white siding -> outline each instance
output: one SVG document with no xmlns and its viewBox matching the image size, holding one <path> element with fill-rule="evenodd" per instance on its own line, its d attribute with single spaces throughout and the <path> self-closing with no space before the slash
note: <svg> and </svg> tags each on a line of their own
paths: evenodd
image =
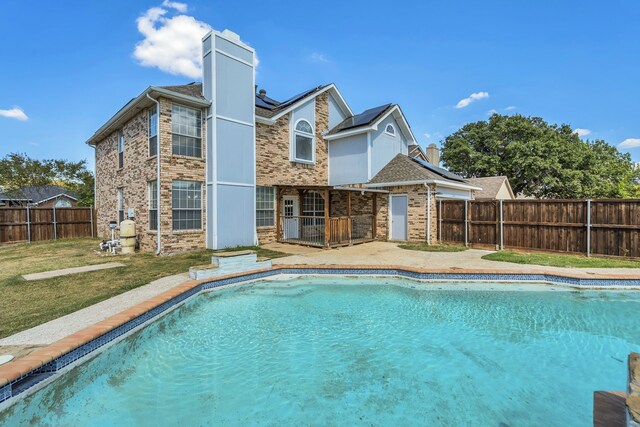
<svg viewBox="0 0 640 427">
<path fill-rule="evenodd" d="M 367 145 L 367 134 L 361 134 L 329 142 L 329 185 L 337 185 L 363 183 L 368 182 Z"/>
<path fill-rule="evenodd" d="M 377 174 L 381 169 L 399 153 L 408 155 L 408 143 L 402 134 L 398 125 L 392 115 L 390 115 L 378 125 L 378 130 L 371 133 L 371 178 Z M 395 127 L 396 135 L 392 136 L 385 133 L 385 129 L 388 124 L 392 124 Z"/>
<path fill-rule="evenodd" d="M 330 93 L 329 97 L 328 112 L 329 130 L 332 129 L 344 120 L 346 119 L 346 116 L 340 108 L 337 103 L 333 96 Z"/>
</svg>

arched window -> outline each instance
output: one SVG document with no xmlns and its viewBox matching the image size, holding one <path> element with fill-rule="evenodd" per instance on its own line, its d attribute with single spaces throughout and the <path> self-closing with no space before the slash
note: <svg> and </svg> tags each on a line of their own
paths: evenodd
<svg viewBox="0 0 640 427">
<path fill-rule="evenodd" d="M 55 204 L 55 207 L 58 208 L 62 208 L 71 207 L 71 203 L 68 200 L 64 199 L 58 199 Z"/>
<path fill-rule="evenodd" d="M 395 136 L 396 133 L 395 128 L 392 124 L 388 124 L 385 129 L 385 133 L 386 133 L 392 136 Z"/>
<path fill-rule="evenodd" d="M 296 161 L 306 162 L 310 163 L 314 161 L 314 143 L 315 139 L 312 126 L 307 120 L 301 119 L 296 122 L 294 129 L 294 135 L 293 160 Z"/>
</svg>

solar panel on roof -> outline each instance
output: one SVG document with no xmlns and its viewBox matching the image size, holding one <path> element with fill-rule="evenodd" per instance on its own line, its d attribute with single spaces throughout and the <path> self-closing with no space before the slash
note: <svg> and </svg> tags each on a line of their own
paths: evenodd
<svg viewBox="0 0 640 427">
<path fill-rule="evenodd" d="M 387 104 L 385 105 L 369 109 L 359 114 L 349 118 L 344 121 L 335 128 L 336 131 L 340 131 L 349 129 L 369 124 L 370 123 L 387 109 L 388 109 L 391 104 Z"/>
<path fill-rule="evenodd" d="M 417 162 L 417 163 L 433 172 L 438 174 L 448 179 L 461 182 L 465 182 L 464 178 L 461 177 L 444 169 L 431 164 L 422 160 L 415 158 L 411 159 Z"/>
</svg>

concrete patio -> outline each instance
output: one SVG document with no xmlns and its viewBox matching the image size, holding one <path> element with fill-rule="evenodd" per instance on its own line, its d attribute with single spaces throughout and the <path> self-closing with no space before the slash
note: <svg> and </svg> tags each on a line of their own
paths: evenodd
<svg viewBox="0 0 640 427">
<path fill-rule="evenodd" d="M 274 243 L 263 246 L 270 249 L 291 254 L 290 256 L 272 260 L 273 265 L 288 264 L 301 264 L 328 265 L 332 264 L 365 265 L 398 265 L 429 269 L 450 269 L 454 270 L 471 269 L 503 270 L 529 272 L 543 270 L 547 272 L 580 272 L 592 274 L 625 275 L 636 273 L 636 269 L 622 268 L 568 268 L 521 264 L 485 260 L 481 257 L 494 252 L 487 250 L 471 249 L 460 252 L 431 252 L 402 249 L 398 247 L 398 243 L 377 241 L 363 244 L 326 250 L 283 243 Z"/>
</svg>

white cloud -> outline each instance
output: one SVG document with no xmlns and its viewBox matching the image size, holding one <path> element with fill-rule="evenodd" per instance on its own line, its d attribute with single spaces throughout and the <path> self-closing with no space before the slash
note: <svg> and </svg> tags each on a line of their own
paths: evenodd
<svg viewBox="0 0 640 427">
<path fill-rule="evenodd" d="M 490 116 L 494 114 L 498 114 L 498 111 L 495 109 L 490 109 L 492 110 L 488 110 L 486 114 Z"/>
<path fill-rule="evenodd" d="M 517 109 L 517 107 L 515 106 L 506 106 L 508 107 L 504 108 L 504 110 L 509 111 L 511 111 Z"/>
<path fill-rule="evenodd" d="M 472 102 L 489 97 L 489 93 L 487 92 L 476 92 L 478 93 L 473 93 L 468 97 L 461 100 L 457 103 L 455 108 L 458 109 L 464 108 L 470 105 Z"/>
<path fill-rule="evenodd" d="M 168 0 L 164 0 L 162 4 L 162 6 L 169 8 L 172 8 L 176 10 L 181 13 L 186 13 L 188 8 L 187 4 L 183 3 L 170 1 Z"/>
<path fill-rule="evenodd" d="M 430 139 L 432 135 L 429 133 L 424 133 L 423 135 L 428 139 Z"/>
<path fill-rule="evenodd" d="M 591 134 L 591 130 L 587 129 L 579 128 L 577 128 L 573 131 L 580 137 L 586 136 L 590 134 Z"/>
<path fill-rule="evenodd" d="M 33 142 L 28 142 L 27 144 L 35 147 L 39 147 L 40 145 L 39 143 Z"/>
<path fill-rule="evenodd" d="M 17 120 L 24 121 L 28 120 L 28 117 L 20 107 L 15 107 L 11 109 L 1 110 L 0 111 L 0 116 Z"/>
<path fill-rule="evenodd" d="M 640 147 L 640 138 L 627 138 L 618 145 L 618 148 L 623 149 L 628 149 Z"/>
<path fill-rule="evenodd" d="M 329 60 L 326 55 L 318 52 L 314 52 L 309 55 L 308 59 L 312 62 L 319 63 L 327 63 L 330 61 Z"/>
<path fill-rule="evenodd" d="M 169 9 L 173 9 L 179 13 L 184 13 L 188 9 L 186 4 L 166 0 L 161 4 L 165 7 L 152 7 L 137 19 L 137 29 L 145 38 L 136 45 L 133 55 L 142 66 L 155 67 L 166 72 L 177 75 L 182 75 L 196 79 L 202 79 L 201 38 L 212 29 L 208 24 L 197 20 L 193 17 L 181 14 L 168 17 Z"/>
</svg>

